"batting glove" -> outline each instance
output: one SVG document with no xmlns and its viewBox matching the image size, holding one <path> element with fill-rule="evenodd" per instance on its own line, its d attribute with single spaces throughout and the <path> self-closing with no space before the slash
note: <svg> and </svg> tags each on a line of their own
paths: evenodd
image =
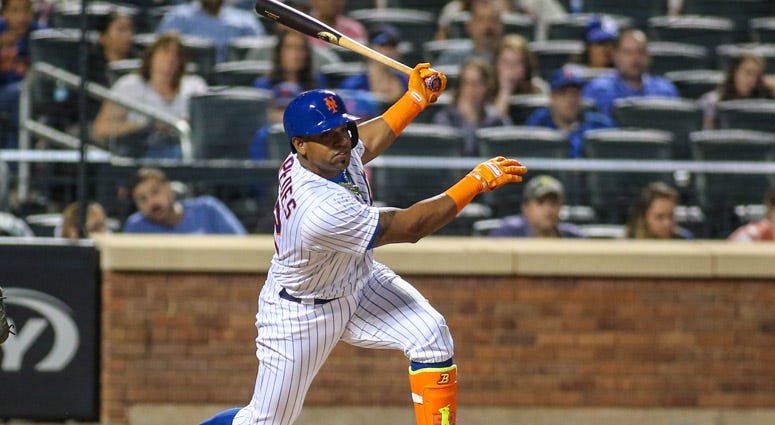
<svg viewBox="0 0 775 425">
<path fill-rule="evenodd" d="M 399 135 L 419 113 L 423 111 L 430 103 L 434 103 L 445 89 L 447 80 L 446 76 L 442 73 L 431 69 L 429 63 L 423 63 L 415 66 L 410 75 L 407 92 L 386 111 L 382 116 L 395 135 Z M 431 78 L 437 78 L 438 89 L 434 90 L 428 87 L 428 83 Z"/>
<path fill-rule="evenodd" d="M 474 197 L 480 193 L 490 191 L 509 183 L 522 182 L 522 176 L 529 170 L 517 160 L 504 158 L 499 156 L 479 164 L 461 180 L 444 193 L 451 197 L 457 206 L 458 211 L 462 210 L 466 205 L 472 201 Z"/>
</svg>

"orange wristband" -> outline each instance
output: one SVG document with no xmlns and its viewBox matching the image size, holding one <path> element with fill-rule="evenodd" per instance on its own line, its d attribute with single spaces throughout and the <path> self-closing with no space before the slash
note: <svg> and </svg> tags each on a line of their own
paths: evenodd
<svg viewBox="0 0 775 425">
<path fill-rule="evenodd" d="M 384 119 L 395 135 L 399 135 L 420 112 L 424 109 L 421 103 L 424 100 L 415 98 L 419 94 L 408 91 L 386 111 L 382 114 L 382 118 Z"/>
<path fill-rule="evenodd" d="M 475 196 L 482 192 L 482 181 L 469 174 L 462 179 L 447 190 L 444 193 L 454 201 L 457 207 L 458 213 L 475 198 Z"/>
</svg>

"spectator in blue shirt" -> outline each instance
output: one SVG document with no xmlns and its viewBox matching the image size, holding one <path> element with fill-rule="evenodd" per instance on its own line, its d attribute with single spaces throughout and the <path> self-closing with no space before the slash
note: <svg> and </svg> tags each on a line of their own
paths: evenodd
<svg viewBox="0 0 775 425">
<path fill-rule="evenodd" d="M 678 97 L 679 93 L 671 82 L 661 77 L 649 75 L 648 71 L 650 60 L 647 48 L 648 41 L 644 32 L 640 30 L 631 28 L 622 31 L 616 43 L 614 53 L 614 60 L 615 70 L 595 78 L 586 85 L 583 90 L 583 96 L 594 101 L 599 111 L 610 117 L 614 100 L 621 98 L 637 96 L 649 96 Z"/>
<path fill-rule="evenodd" d="M 258 20 L 257 15 L 252 11 L 243 10 L 230 6 L 224 6 L 224 0 L 200 0 L 175 6 L 166 13 L 157 29 L 158 35 L 171 31 L 177 31 L 184 35 L 196 36 L 212 40 L 216 47 L 216 61 L 221 62 L 225 60 L 228 41 L 235 37 L 265 35 L 265 29 Z"/>
<path fill-rule="evenodd" d="M 570 157 L 579 158 L 583 156 L 583 136 L 586 131 L 594 129 L 615 127 L 612 120 L 607 116 L 597 112 L 585 111 L 582 100 L 581 91 L 586 81 L 580 76 L 578 66 L 567 65 L 553 73 L 550 83 L 551 91 L 549 107 L 536 109 L 526 120 L 526 125 L 533 126 L 545 127 L 562 131 L 568 136 L 570 143 Z"/>
<path fill-rule="evenodd" d="M 169 182 L 163 172 L 156 168 L 141 168 L 136 174 L 130 187 L 131 194 L 138 211 L 128 218 L 123 229 L 123 233 L 159 233 L 182 234 L 225 234 L 242 235 L 246 234 L 244 227 L 227 207 L 215 198 L 207 196 L 177 200 Z"/>
<path fill-rule="evenodd" d="M 364 91 L 373 93 L 381 98 L 387 103 L 392 103 L 402 96 L 406 90 L 408 82 L 408 76 L 374 60 L 369 60 L 365 71 L 344 79 L 338 89 Z M 400 38 L 397 28 L 391 25 L 382 24 L 373 31 L 370 41 L 370 47 L 379 52 L 393 59 L 400 61 L 400 55 L 398 49 Z"/>
<path fill-rule="evenodd" d="M 578 227 L 570 223 L 560 222 L 560 211 L 564 202 L 564 188 L 561 182 L 553 177 L 546 175 L 539 175 L 531 179 L 524 187 L 522 207 L 522 214 L 503 218 L 499 227 L 491 230 L 488 236 L 495 237 L 527 237 L 550 238 L 578 238 L 583 237 Z"/>
</svg>

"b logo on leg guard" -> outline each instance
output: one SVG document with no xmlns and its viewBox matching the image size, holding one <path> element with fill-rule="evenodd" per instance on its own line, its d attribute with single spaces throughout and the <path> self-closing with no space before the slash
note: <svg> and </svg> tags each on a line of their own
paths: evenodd
<svg viewBox="0 0 775 425">
<path fill-rule="evenodd" d="M 440 374 L 440 378 L 437 382 L 437 385 L 441 385 L 449 383 L 450 379 L 450 374 L 448 373 L 442 373 Z"/>
</svg>

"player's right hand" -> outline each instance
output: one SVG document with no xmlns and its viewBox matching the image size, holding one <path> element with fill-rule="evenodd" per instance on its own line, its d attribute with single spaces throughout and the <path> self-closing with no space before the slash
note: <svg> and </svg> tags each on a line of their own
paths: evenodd
<svg viewBox="0 0 775 425">
<path fill-rule="evenodd" d="M 408 90 L 412 96 L 421 106 L 423 110 L 428 104 L 436 102 L 443 91 L 446 88 L 447 78 L 444 74 L 431 68 L 429 63 L 422 63 L 415 66 L 410 75 L 408 86 Z M 433 77 L 438 78 L 440 83 L 438 90 L 431 90 L 426 82 Z"/>
<path fill-rule="evenodd" d="M 477 165 L 468 175 L 476 178 L 481 186 L 481 192 L 487 192 L 509 183 L 522 182 L 522 176 L 529 170 L 518 161 L 498 156 Z"/>
</svg>

